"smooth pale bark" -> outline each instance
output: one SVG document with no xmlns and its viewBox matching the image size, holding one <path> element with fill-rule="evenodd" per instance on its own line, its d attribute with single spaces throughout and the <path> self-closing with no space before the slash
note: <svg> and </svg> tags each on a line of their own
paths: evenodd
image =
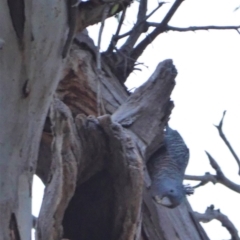
<svg viewBox="0 0 240 240">
<path fill-rule="evenodd" d="M 63 46 L 67 20 L 66 15 L 66 7 L 64 1 L 60 2 L 56 0 L 48 1 L 10 1 L 0 0 L 0 38 L 5 42 L 0 51 L 0 132 L 0 235 L 0 239 L 31 239 L 31 233 L 32 222 L 31 211 L 31 199 L 32 178 L 35 171 L 40 140 L 43 126 L 50 103 L 60 78 L 63 61 L 61 57 L 61 50 Z"/>
</svg>

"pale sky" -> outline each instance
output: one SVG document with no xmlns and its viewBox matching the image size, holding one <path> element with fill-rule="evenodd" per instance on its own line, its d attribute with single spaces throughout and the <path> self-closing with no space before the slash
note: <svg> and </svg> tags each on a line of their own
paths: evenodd
<svg viewBox="0 0 240 240">
<path fill-rule="evenodd" d="M 204 152 L 206 149 L 217 160 L 227 177 L 239 184 L 238 168 L 236 163 L 219 137 L 216 129 L 212 124 L 218 124 L 222 116 L 223 111 L 227 110 L 223 129 L 225 133 L 235 150 L 240 157 L 240 150 L 239 146 L 240 140 L 240 96 L 239 92 L 240 86 L 240 73 L 239 69 L 240 59 L 240 35 L 235 31 L 220 31 L 210 30 L 184 33 L 172 32 L 161 34 L 146 50 L 139 60 L 149 67 L 142 67 L 142 71 L 132 72 L 126 84 L 129 89 L 140 86 L 153 72 L 160 61 L 172 58 L 178 71 L 177 83 L 172 95 L 175 105 L 171 117 L 170 126 L 179 131 L 184 138 L 190 150 L 190 162 L 186 173 L 193 175 L 202 175 L 206 172 L 214 173 Z M 185 0 L 171 20 L 170 25 L 179 27 L 213 25 L 240 25 L 240 10 L 234 12 L 235 8 L 240 5 L 240 0 Z M 240 200 L 240 195 L 231 191 L 219 184 L 215 185 L 209 184 L 196 190 L 195 194 L 188 199 L 194 210 L 202 213 L 209 205 L 213 204 L 229 217 L 240 231 L 240 210 L 239 206 Z M 231 239 L 229 233 L 216 221 L 203 225 L 211 240 Z M 117 21 L 114 17 L 106 21 L 102 43 L 102 51 L 107 48 L 109 41 L 117 26 Z M 33 214 L 37 215 L 39 210 L 42 188 L 41 183 L 37 179 L 33 188 Z M 133 16 L 137 11 L 138 4 L 136 1 L 128 11 L 130 13 L 125 22 L 122 33 L 131 27 L 134 22 Z M 169 0 L 150 20 L 159 22 L 174 2 Z M 99 24 L 89 28 L 89 33 L 96 41 L 98 34 Z M 149 11 L 157 5 L 157 1 L 151 0 Z"/>
</svg>

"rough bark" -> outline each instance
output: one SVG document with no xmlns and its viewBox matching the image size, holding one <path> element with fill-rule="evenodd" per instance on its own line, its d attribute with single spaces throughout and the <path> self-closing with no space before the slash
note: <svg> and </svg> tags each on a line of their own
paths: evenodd
<svg viewBox="0 0 240 240">
<path fill-rule="evenodd" d="M 44 199 L 37 226 L 38 239 L 59 239 L 62 234 L 62 220 L 64 229 L 64 237 L 72 239 L 76 239 L 81 238 L 86 239 L 133 239 L 136 233 L 136 229 L 139 225 L 138 223 L 141 210 L 143 182 L 143 162 L 136 149 L 130 137 L 119 124 L 112 122 L 111 117 L 107 115 L 100 118 L 91 117 L 87 118 L 83 115 L 77 115 L 74 122 L 66 107 L 60 100 L 56 100 L 53 106 L 53 117 L 51 118 L 54 125 L 53 129 L 52 164 L 49 183 L 47 184 Z M 84 214 L 83 206 L 91 212 L 94 208 L 92 214 Z M 96 215 L 98 216 L 97 220 L 99 224 L 104 223 L 101 227 L 95 227 Z M 95 188 L 101 187 L 101 182 L 105 188 L 100 192 Z M 67 205 L 75 191 L 75 194 L 66 212 Z M 90 194 L 91 199 L 90 201 L 85 195 Z M 95 197 L 91 192 L 99 192 Z M 96 181 L 90 177 L 95 175 Z M 95 203 L 93 208 L 92 201 Z M 75 227 L 72 226 L 73 221 Z M 91 228 L 95 230 L 90 231 Z"/>
<path fill-rule="evenodd" d="M 170 100 L 170 95 L 175 83 L 176 70 L 171 60 L 167 60 L 159 64 L 155 72 L 146 83 L 130 95 L 108 69 L 104 73 L 104 83 L 102 83 L 102 96 L 106 111 L 113 116 L 107 115 L 97 117 L 85 115 L 96 115 L 97 76 L 94 47 L 79 35 L 76 44 L 72 47 L 65 72 L 65 76 L 60 82 L 57 92 L 58 101 L 73 114 L 59 114 L 59 109 L 55 107 L 54 110 L 66 125 L 64 135 L 71 136 L 71 140 L 63 136 L 60 149 L 52 148 L 53 153 L 43 155 L 40 151 L 45 151 L 48 144 L 49 138 L 45 140 L 47 132 L 43 133 L 42 142 L 39 154 L 39 168 L 47 162 L 44 156 L 48 156 L 48 162 L 52 162 L 52 166 L 56 165 L 55 150 L 59 156 L 57 161 L 61 163 L 63 169 L 71 169 L 69 157 L 78 171 L 71 175 L 71 184 L 67 181 L 63 181 L 70 172 L 62 170 L 60 185 L 55 179 L 59 178 L 60 173 L 52 168 L 49 174 L 51 179 L 47 186 L 42 208 L 37 226 L 38 239 L 57 239 L 55 234 L 63 232 L 63 237 L 69 239 L 161 239 L 165 240 L 182 239 L 208 239 L 202 228 L 192 215 L 192 211 L 186 200 L 183 204 L 174 210 L 170 210 L 155 204 L 152 200 L 149 190 L 151 183 L 145 164 L 149 156 L 161 146 L 163 138 L 163 129 L 168 119 L 174 104 Z M 57 141 L 55 130 L 51 133 L 53 143 Z M 49 129 L 47 121 L 44 129 Z M 45 230 L 47 225 L 49 230 Z"/>
</svg>

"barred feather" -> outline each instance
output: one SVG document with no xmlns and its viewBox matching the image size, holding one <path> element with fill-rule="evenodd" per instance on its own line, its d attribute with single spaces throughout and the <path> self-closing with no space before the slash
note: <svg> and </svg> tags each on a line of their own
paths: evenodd
<svg viewBox="0 0 240 240">
<path fill-rule="evenodd" d="M 180 134 L 176 131 L 167 126 L 165 133 L 164 141 L 164 145 L 153 154 L 148 163 L 148 168 L 152 181 L 152 190 L 153 196 L 159 204 L 163 198 L 167 204 L 166 206 L 171 208 L 178 206 L 182 202 L 186 195 L 186 193 L 189 193 L 183 185 L 183 181 L 185 170 L 187 166 L 189 159 L 189 150 Z"/>
</svg>

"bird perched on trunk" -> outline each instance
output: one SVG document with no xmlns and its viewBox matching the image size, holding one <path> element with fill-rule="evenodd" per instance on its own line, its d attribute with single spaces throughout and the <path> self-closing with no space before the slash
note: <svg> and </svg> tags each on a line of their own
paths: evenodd
<svg viewBox="0 0 240 240">
<path fill-rule="evenodd" d="M 164 135 L 164 142 L 163 146 L 154 153 L 150 158 L 147 165 L 152 182 L 151 189 L 153 198 L 157 203 L 165 206 L 171 208 L 173 208 L 181 204 L 186 195 L 189 195 L 193 193 L 193 189 L 191 187 L 183 185 L 183 181 L 185 170 L 187 166 L 189 159 L 189 150 L 184 141 L 178 132 L 179 131 L 174 130 L 167 126 Z"/>
</svg>

